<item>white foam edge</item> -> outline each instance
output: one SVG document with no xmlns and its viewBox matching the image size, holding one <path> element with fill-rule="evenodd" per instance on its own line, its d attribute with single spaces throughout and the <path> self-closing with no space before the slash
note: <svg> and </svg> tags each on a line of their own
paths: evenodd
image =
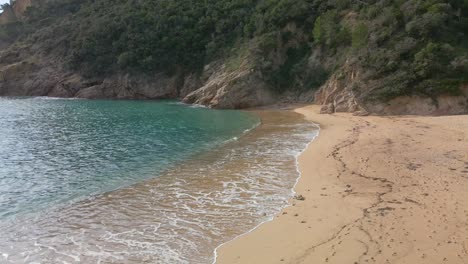
<svg viewBox="0 0 468 264">
<path fill-rule="evenodd" d="M 72 97 L 67 98 L 63 97 L 59 97 L 43 96 L 35 96 L 30 98 L 37 100 L 85 100 L 87 99 Z"/>
<path fill-rule="evenodd" d="M 278 215 L 280 212 L 289 207 L 292 206 L 291 201 L 289 201 L 285 206 L 281 207 L 277 214 L 276 214 L 272 216 L 266 220 L 260 223 L 256 226 L 248 231 L 237 236 L 228 241 L 225 242 L 221 244 L 214 249 L 214 259 L 212 263 L 212 264 L 216 264 L 218 257 L 218 250 L 223 246 L 241 237 L 249 234 L 253 232 L 260 227 L 266 223 L 273 221 L 276 215 Z M 295 159 L 295 163 L 296 171 L 298 172 L 298 176 L 291 190 L 291 194 L 292 198 L 296 193 L 297 195 L 296 188 L 299 182 L 302 177 L 302 172 L 300 171 L 299 162 L 299 157 L 304 153 L 320 134 L 321 130 L 320 125 L 316 123 L 312 122 L 313 124 L 317 129 L 316 135 L 306 144 L 306 146 L 300 153 L 296 154 Z"/>
<path fill-rule="evenodd" d="M 207 109 L 211 108 L 205 105 L 199 104 L 192 104 L 190 105 L 189 106 L 189 107 L 194 108 L 209 108 Z"/>
</svg>

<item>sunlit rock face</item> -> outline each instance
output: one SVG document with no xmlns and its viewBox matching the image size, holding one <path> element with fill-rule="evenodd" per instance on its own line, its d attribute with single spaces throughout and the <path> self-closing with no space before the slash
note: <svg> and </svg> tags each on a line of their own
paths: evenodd
<svg viewBox="0 0 468 264">
<path fill-rule="evenodd" d="M 3 10 L 3 11 L 0 15 L 0 25 L 2 25 L 10 23 L 16 21 L 16 16 L 13 9 L 14 8 L 8 7 Z"/>
<path fill-rule="evenodd" d="M 16 0 L 15 2 L 11 3 L 9 7 L 4 10 L 0 15 L 0 25 L 2 25 L 6 24 L 20 20 L 24 18 L 24 13 L 26 12 L 27 8 L 34 5 L 38 5 L 45 1 L 39 0 Z"/>
</svg>

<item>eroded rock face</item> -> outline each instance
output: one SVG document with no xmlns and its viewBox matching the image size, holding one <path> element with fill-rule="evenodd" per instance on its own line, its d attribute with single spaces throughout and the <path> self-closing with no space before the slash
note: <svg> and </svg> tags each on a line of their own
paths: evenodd
<svg viewBox="0 0 468 264">
<path fill-rule="evenodd" d="M 119 76 L 114 76 L 106 79 L 99 83 L 79 90 L 74 96 L 80 98 L 95 99 L 113 98 L 116 99 L 150 99 L 173 98 L 178 97 L 177 76 L 169 77 L 163 74 L 158 74 L 152 77 L 144 76 L 134 76 L 130 77 L 129 75 Z"/>
<path fill-rule="evenodd" d="M 360 70 L 348 65 L 343 67 L 342 70 L 332 75 L 329 79 L 315 94 L 315 103 L 323 105 L 321 109 L 321 113 L 326 114 L 330 114 L 338 112 L 350 112 L 359 115 L 375 114 L 382 115 L 443 115 L 464 114 L 468 114 L 468 85 L 461 87 L 462 94 L 458 96 L 442 95 L 435 98 L 416 96 L 403 96 L 395 98 L 387 102 L 381 102 L 363 101 L 355 92 L 353 88 L 360 80 Z M 360 83 L 361 87 L 364 84 Z"/>
<path fill-rule="evenodd" d="M 93 99 L 102 99 L 106 98 L 119 99 L 141 99 L 184 98 L 185 102 L 205 105 L 216 108 L 246 108 L 274 103 L 275 99 L 259 75 L 249 69 L 238 70 L 230 72 L 225 71 L 224 64 L 217 62 L 207 66 L 201 74 L 176 74 L 171 76 L 161 73 L 150 76 L 145 74 L 137 75 L 117 75 L 101 79 L 91 80 L 74 73 L 63 71 L 63 67 L 56 67 L 43 63 L 44 60 L 36 59 L 43 64 L 27 59 L 15 63 L 15 57 L 10 60 L 5 55 L 4 64 L 0 64 L 0 96 L 33 96 L 70 97 Z"/>
<path fill-rule="evenodd" d="M 0 96 L 40 96 L 63 97 L 74 97 L 95 99 L 100 98 L 127 99 L 144 99 L 179 98 L 179 91 L 184 84 L 183 75 L 179 74 L 172 76 L 168 76 L 162 73 L 151 75 L 144 74 L 122 75 L 117 75 L 103 78 L 93 79 L 88 79 L 68 70 L 58 58 L 48 57 L 43 57 L 27 49 L 18 51 L 18 50 L 9 49 L 0 51 Z M 184 91 L 187 94 L 196 88 L 190 87 L 187 84 Z M 187 83 L 192 82 L 189 79 Z"/>
<path fill-rule="evenodd" d="M 233 109 L 254 107 L 272 104 L 279 102 L 284 103 L 309 102 L 315 99 L 315 103 L 323 105 L 321 112 L 330 114 L 337 112 L 350 112 L 360 115 L 374 114 L 387 115 L 415 114 L 424 115 L 468 114 L 468 85 L 462 88 L 463 94 L 459 96 L 441 96 L 434 98 L 411 96 L 396 98 L 386 103 L 366 101 L 362 101 L 352 88 L 360 81 L 360 71 L 350 66 L 344 68 L 331 76 L 327 82 L 316 92 L 308 91 L 301 94 L 290 91 L 280 96 L 274 94 L 262 78 L 261 74 L 251 69 L 248 62 L 235 69 L 227 70 L 222 60 L 207 65 L 201 73 L 180 73 L 170 76 L 163 73 L 151 75 L 144 74 L 122 75 L 117 75 L 99 79 L 86 79 L 76 73 L 66 71 L 61 62 L 30 55 L 24 52 L 0 52 L 0 96 L 32 96 L 73 97 L 93 99 L 111 98 L 116 99 L 159 99 L 163 98 L 182 99 L 187 103 L 204 105 L 215 108 Z"/>
<path fill-rule="evenodd" d="M 47 68 L 41 68 L 35 62 L 24 60 L 19 62 L 10 64 L 4 66 L 0 66 L 0 95 L 17 96 L 44 96 L 48 94 L 49 90 L 51 90 L 57 81 L 56 79 L 56 75 Z"/>
<path fill-rule="evenodd" d="M 349 66 L 343 68 L 343 71 L 333 74 L 329 79 L 315 94 L 315 103 L 323 105 L 321 112 L 325 113 L 346 112 L 354 112 L 359 110 L 363 110 L 359 104 L 354 92 L 352 89 L 353 85 L 359 78 L 360 71 Z"/>
<path fill-rule="evenodd" d="M 250 69 L 240 69 L 230 72 L 226 70 L 224 65 L 217 65 L 215 71 L 211 65 L 207 67 L 212 74 L 202 87 L 187 95 L 183 100 L 185 103 L 205 105 L 210 107 L 217 108 L 233 109 L 255 107 L 274 103 L 275 99 L 273 95 L 267 87 L 265 83 L 256 72 Z"/>
<path fill-rule="evenodd" d="M 23 20 L 25 16 L 24 15 L 26 10 L 31 6 L 35 6 L 43 4 L 48 0 L 16 0 L 13 4 L 4 10 L 3 11 L 0 15 L 0 25 L 2 25 L 14 22 L 18 20 Z"/>
<path fill-rule="evenodd" d="M 18 19 L 17 18 L 12 7 L 7 7 L 9 8 L 5 8 L 1 14 L 0 12 L 0 25 L 4 25 L 9 23 L 14 22 Z"/>
<path fill-rule="evenodd" d="M 184 98 L 191 93 L 199 88 L 203 86 L 203 84 L 200 78 L 197 74 L 191 73 L 184 77 L 183 84 L 179 91 L 179 95 L 177 95 L 181 98 Z"/>
<path fill-rule="evenodd" d="M 89 84 L 84 81 L 79 75 L 73 74 L 60 80 L 51 90 L 49 90 L 47 95 L 53 97 L 60 97 L 65 98 L 74 97 L 78 91 L 88 86 Z"/>
<path fill-rule="evenodd" d="M 386 103 L 382 103 L 368 104 L 366 107 L 373 113 L 384 115 L 447 115 L 468 114 L 468 89 L 464 88 L 465 95 L 455 96 L 444 95 L 433 99 L 425 97 L 415 96 L 405 96 L 396 98 Z"/>
<path fill-rule="evenodd" d="M 34 5 L 39 5 L 41 1 L 42 2 L 46 2 L 43 0 L 16 0 L 13 5 L 13 9 L 15 14 L 18 19 L 22 19 L 27 8 Z"/>
</svg>

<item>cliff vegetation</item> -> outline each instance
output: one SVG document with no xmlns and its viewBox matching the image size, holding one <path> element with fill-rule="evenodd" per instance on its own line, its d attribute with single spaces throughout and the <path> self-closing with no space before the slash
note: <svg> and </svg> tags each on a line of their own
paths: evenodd
<svg viewBox="0 0 468 264">
<path fill-rule="evenodd" d="M 73 96 L 82 89 L 101 84 L 107 79 L 126 78 L 127 89 L 135 76 L 153 76 L 175 77 L 173 85 L 177 91 L 160 97 L 184 97 L 191 93 L 189 101 L 224 107 L 220 102 L 223 94 L 235 94 L 236 82 L 259 87 L 271 100 L 259 100 L 259 104 L 280 100 L 291 101 L 315 101 L 330 105 L 330 111 L 349 111 L 366 110 L 375 112 L 384 111 L 373 106 L 404 97 L 430 98 L 437 107 L 439 96 L 459 97 L 461 112 L 468 110 L 466 85 L 468 80 L 468 0 L 202 0 L 50 0 L 26 8 L 23 18 L 0 26 L 0 74 L 18 63 L 29 66 L 20 67 L 23 72 L 44 72 L 44 67 L 52 68 L 63 76 L 56 76 L 56 82 L 63 82 L 64 76 L 72 75 L 82 83 L 67 96 Z M 4 78 L 3 83 L 0 79 L 0 94 L 12 93 L 13 82 Z M 256 105 L 254 97 L 249 104 L 230 104 L 230 108 Z M 54 90 L 57 83 L 50 83 L 46 91 Z M 247 90 L 240 100 L 244 100 L 252 90 Z M 34 79 L 38 87 L 40 79 L 36 73 Z"/>
</svg>

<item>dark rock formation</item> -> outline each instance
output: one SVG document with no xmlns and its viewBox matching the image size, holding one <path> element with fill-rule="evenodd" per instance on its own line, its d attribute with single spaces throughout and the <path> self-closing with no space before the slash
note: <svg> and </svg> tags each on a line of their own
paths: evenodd
<svg viewBox="0 0 468 264">
<path fill-rule="evenodd" d="M 230 72 L 226 71 L 223 63 L 217 62 L 206 66 L 202 74 L 198 75 L 194 73 L 186 74 L 175 74 L 171 76 L 161 73 L 150 76 L 144 74 L 140 75 L 115 75 L 101 79 L 89 80 L 73 72 L 64 71 L 62 67 L 54 67 L 50 61 L 37 62 L 30 58 L 10 64 L 6 63 L 0 64 L 0 96 L 31 96 L 72 97 L 92 99 L 155 99 L 178 98 L 187 103 L 200 104 L 215 108 L 245 108 L 271 104 L 275 102 L 274 96 L 260 76 L 251 69 L 240 69 Z M 4 62 L 8 62 L 8 58 L 4 57 Z"/>
</svg>

